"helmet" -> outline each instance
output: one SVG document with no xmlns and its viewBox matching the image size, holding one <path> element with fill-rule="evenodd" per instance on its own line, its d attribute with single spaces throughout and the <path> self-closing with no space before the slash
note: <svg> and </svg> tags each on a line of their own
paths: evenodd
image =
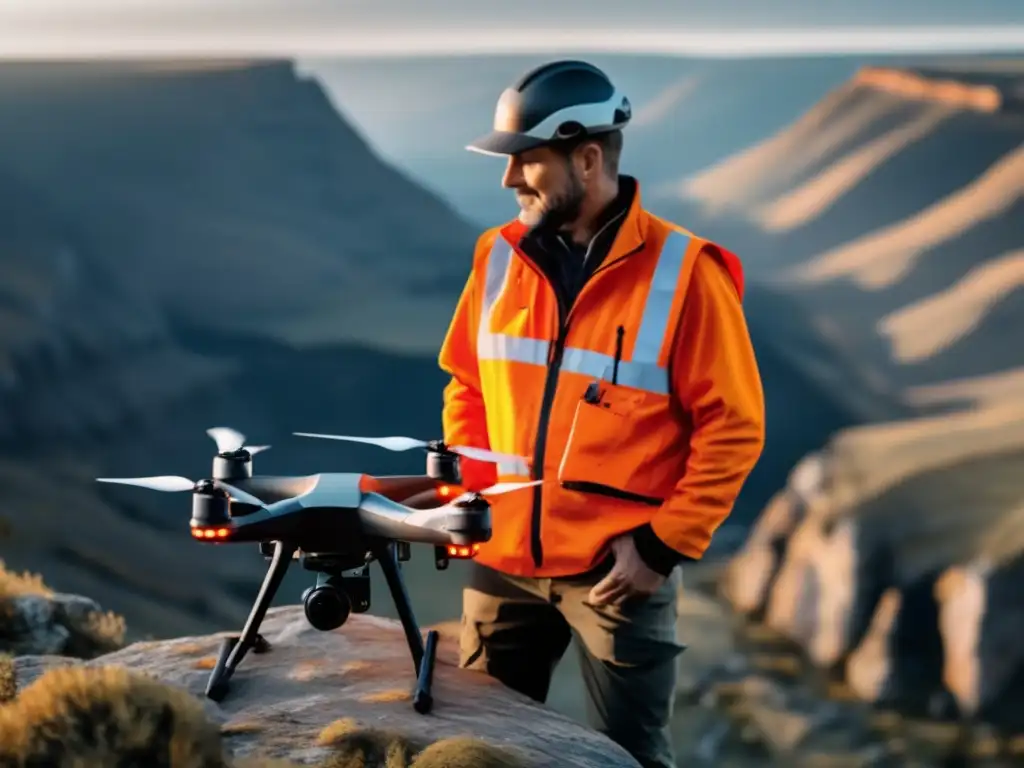
<svg viewBox="0 0 1024 768">
<path fill-rule="evenodd" d="M 623 128 L 631 118 L 630 102 L 613 84 L 605 73 L 596 67 L 583 61 L 566 60 L 549 63 L 531 70 L 503 92 L 497 103 L 493 131 L 468 145 L 468 150 L 491 155 L 506 155 L 515 154 L 553 142 L 580 138 Z"/>
</svg>

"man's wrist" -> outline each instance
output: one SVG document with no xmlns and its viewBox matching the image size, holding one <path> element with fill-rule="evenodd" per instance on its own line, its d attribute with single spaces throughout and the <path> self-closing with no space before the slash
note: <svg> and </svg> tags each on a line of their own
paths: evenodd
<svg viewBox="0 0 1024 768">
<path fill-rule="evenodd" d="M 634 530 L 632 536 L 638 555 L 648 568 L 655 572 L 667 577 L 678 563 L 694 560 L 666 545 L 657 535 L 649 523 Z"/>
</svg>

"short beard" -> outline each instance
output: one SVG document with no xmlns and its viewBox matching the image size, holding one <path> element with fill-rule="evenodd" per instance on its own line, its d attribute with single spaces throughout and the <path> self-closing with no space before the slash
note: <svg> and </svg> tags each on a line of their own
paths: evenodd
<svg viewBox="0 0 1024 768">
<path fill-rule="evenodd" d="M 570 168 L 567 187 L 558 195 L 553 197 L 543 211 L 533 228 L 538 230 L 557 231 L 565 228 L 575 222 L 579 217 L 585 197 L 585 188 L 576 174 Z"/>
</svg>

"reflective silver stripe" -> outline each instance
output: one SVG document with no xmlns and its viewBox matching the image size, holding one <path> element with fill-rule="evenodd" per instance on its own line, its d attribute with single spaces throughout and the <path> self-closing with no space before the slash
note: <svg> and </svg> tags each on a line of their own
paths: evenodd
<svg viewBox="0 0 1024 768">
<path fill-rule="evenodd" d="M 660 394 L 669 394 L 669 383 L 667 370 L 657 364 L 662 342 L 668 332 L 671 308 L 679 277 L 691 239 L 688 235 L 672 232 L 666 240 L 653 276 L 634 350 L 630 360 L 620 360 L 617 380 L 619 384 Z M 505 287 L 510 270 L 512 250 L 509 244 L 499 236 L 492 247 L 488 260 L 477 345 L 477 355 L 479 360 L 500 360 L 546 367 L 550 346 L 550 341 L 491 333 L 488 328 L 492 309 Z M 566 347 L 563 352 L 562 370 L 606 380 L 611 380 L 614 364 L 613 356 L 585 349 Z"/>
<path fill-rule="evenodd" d="M 618 368 L 617 383 L 627 386 L 664 394 L 668 394 L 668 384 L 665 371 L 655 364 L 620 360 Z M 610 381 L 613 374 L 614 356 L 578 348 L 566 347 L 563 354 L 562 370 L 573 372 Z"/>
<path fill-rule="evenodd" d="M 541 367 L 546 366 L 549 342 L 535 339 L 488 333 L 481 335 L 478 341 L 478 359 L 483 360 L 497 360 L 535 365 Z M 620 361 L 617 380 L 619 384 L 667 395 L 669 390 L 665 370 L 655 364 L 642 362 Z M 611 381 L 614 365 L 613 356 L 585 349 L 566 347 L 563 353 L 562 370 Z"/>
<path fill-rule="evenodd" d="M 545 366 L 548 360 L 549 341 L 530 338 L 510 336 L 502 334 L 481 333 L 478 338 L 478 346 L 477 357 L 481 360 L 506 360 L 541 366 Z"/>
<path fill-rule="evenodd" d="M 489 349 L 488 339 L 491 335 L 489 331 L 490 316 L 494 306 L 506 285 L 510 271 L 512 248 L 499 234 L 495 239 L 488 256 L 484 284 L 484 294 L 482 298 L 481 314 L 478 332 L 478 357 L 483 358 L 486 353 L 488 359 L 495 359 L 496 351 Z"/>
<path fill-rule="evenodd" d="M 692 238 L 688 235 L 673 231 L 666 240 L 662 248 L 652 280 L 644 311 L 631 358 L 634 362 L 657 363 L 663 341 L 668 331 L 671 308 L 686 254 Z"/>
</svg>

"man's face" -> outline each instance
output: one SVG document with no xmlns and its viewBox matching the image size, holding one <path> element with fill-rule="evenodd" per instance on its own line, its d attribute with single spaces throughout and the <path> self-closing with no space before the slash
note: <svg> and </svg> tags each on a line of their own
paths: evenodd
<svg viewBox="0 0 1024 768">
<path fill-rule="evenodd" d="M 570 224 L 579 216 L 580 207 L 585 195 L 585 187 L 570 160 L 545 146 L 519 154 L 510 156 L 502 182 L 503 186 L 514 190 L 520 209 L 519 220 L 528 226 L 535 227 L 542 225 L 557 228 Z"/>
</svg>

